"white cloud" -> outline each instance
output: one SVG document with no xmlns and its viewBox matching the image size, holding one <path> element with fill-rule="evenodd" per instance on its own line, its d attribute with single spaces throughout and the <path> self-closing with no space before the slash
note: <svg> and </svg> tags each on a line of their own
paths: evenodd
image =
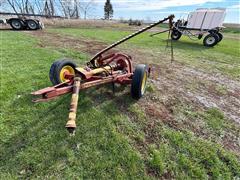
<svg viewBox="0 0 240 180">
<path fill-rule="evenodd" d="M 239 17 L 240 9 L 240 4 L 236 4 L 234 5 L 228 6 L 227 9 L 227 13 L 231 13 L 229 12 L 233 13 L 234 13 L 234 12 L 238 14 Z"/>
<path fill-rule="evenodd" d="M 236 4 L 236 5 L 229 6 L 228 9 L 240 9 L 240 4 Z"/>
<path fill-rule="evenodd" d="M 115 9 L 120 10 L 128 10 L 141 11 L 158 10 L 165 9 L 171 7 L 175 7 L 190 6 L 195 5 L 195 6 L 210 2 L 214 3 L 215 2 L 222 2 L 226 0 L 147 0 L 149 1 L 143 0 L 113 0 L 111 1 L 115 8 Z M 95 0 L 96 3 L 104 4 L 105 0 Z"/>
<path fill-rule="evenodd" d="M 190 0 L 186 1 L 182 0 L 165 0 L 159 1 L 153 0 L 148 2 L 145 1 L 142 3 L 132 7 L 135 10 L 143 11 L 144 10 L 158 10 L 167 8 L 172 7 L 190 6 L 193 5 L 201 5 L 207 2 L 218 2 L 223 0 Z"/>
</svg>

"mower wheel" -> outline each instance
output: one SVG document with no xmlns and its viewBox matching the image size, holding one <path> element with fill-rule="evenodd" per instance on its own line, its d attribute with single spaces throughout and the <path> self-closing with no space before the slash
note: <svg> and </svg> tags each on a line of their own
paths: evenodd
<svg viewBox="0 0 240 180">
<path fill-rule="evenodd" d="M 182 34 L 182 33 L 177 30 L 173 30 L 171 34 L 171 39 L 174 40 L 179 40 L 181 38 Z"/>
<path fill-rule="evenodd" d="M 224 36 L 220 33 L 218 32 L 216 33 L 218 36 L 218 43 L 222 41 L 223 37 Z"/>
<path fill-rule="evenodd" d="M 140 64 L 136 66 L 132 81 L 131 90 L 131 94 L 132 98 L 136 99 L 137 100 L 141 98 L 144 95 L 146 87 L 146 84 L 148 76 L 148 68 L 147 66 L 143 64 Z"/>
<path fill-rule="evenodd" d="M 204 46 L 208 47 L 212 47 L 216 45 L 219 41 L 218 39 L 218 35 L 214 34 L 209 34 L 204 38 L 203 42 Z"/>
<path fill-rule="evenodd" d="M 54 62 L 51 66 L 49 74 L 49 77 L 53 85 L 56 85 L 64 82 L 68 80 L 64 78 L 65 73 L 76 75 L 75 74 L 75 72 L 76 64 L 70 60 L 66 59 L 61 59 L 63 60 L 58 60 Z"/>
<path fill-rule="evenodd" d="M 26 21 L 28 29 L 31 30 L 36 30 L 40 28 L 39 25 L 39 23 L 35 20 L 29 19 L 31 20 L 28 20 Z"/>
</svg>

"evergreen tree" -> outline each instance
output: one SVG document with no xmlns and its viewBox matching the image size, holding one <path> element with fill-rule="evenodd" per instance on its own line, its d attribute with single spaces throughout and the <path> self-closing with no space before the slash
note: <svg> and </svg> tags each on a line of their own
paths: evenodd
<svg viewBox="0 0 240 180">
<path fill-rule="evenodd" d="M 106 2 L 104 8 L 104 19 L 108 19 L 108 20 L 112 18 L 113 16 L 113 7 L 110 1 L 111 0 L 106 0 Z"/>
</svg>

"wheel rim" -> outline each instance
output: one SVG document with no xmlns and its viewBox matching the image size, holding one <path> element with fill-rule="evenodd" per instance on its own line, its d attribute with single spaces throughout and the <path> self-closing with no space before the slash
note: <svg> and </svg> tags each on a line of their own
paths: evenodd
<svg viewBox="0 0 240 180">
<path fill-rule="evenodd" d="M 69 74 L 74 75 L 75 75 L 75 72 L 73 67 L 69 66 L 65 66 L 61 69 L 60 74 L 60 78 L 61 82 L 64 82 L 68 80 L 68 79 L 65 78 L 66 73 L 67 74 L 71 75 Z"/>
<path fill-rule="evenodd" d="M 144 74 L 141 86 L 141 94 L 143 95 L 145 91 L 146 87 L 147 77 L 147 73 L 145 70 Z"/>
<path fill-rule="evenodd" d="M 178 36 L 178 34 L 174 33 L 173 36 L 173 38 L 177 38 Z"/>
<path fill-rule="evenodd" d="M 37 27 L 35 22 L 31 21 L 28 23 L 28 24 L 31 29 L 36 29 L 36 27 Z"/>
<path fill-rule="evenodd" d="M 210 45 L 215 43 L 215 38 L 211 36 L 212 37 L 210 37 L 206 40 L 207 44 L 211 44 Z"/>
<path fill-rule="evenodd" d="M 14 28 L 19 29 L 21 28 L 21 25 L 19 21 L 13 21 L 12 24 Z"/>
</svg>

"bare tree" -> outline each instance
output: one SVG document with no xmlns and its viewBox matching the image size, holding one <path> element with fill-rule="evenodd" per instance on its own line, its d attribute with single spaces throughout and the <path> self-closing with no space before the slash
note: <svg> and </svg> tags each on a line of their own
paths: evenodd
<svg viewBox="0 0 240 180">
<path fill-rule="evenodd" d="M 19 13 L 18 12 L 16 5 L 15 0 L 7 0 L 8 3 L 12 8 L 15 13 Z"/>
<path fill-rule="evenodd" d="M 75 16 L 77 19 L 80 17 L 80 13 L 79 10 L 80 4 L 79 0 L 74 0 L 74 8 L 75 6 L 74 10 Z"/>
<path fill-rule="evenodd" d="M 34 9 L 34 3 L 29 0 L 6 0 L 7 3 L 10 9 L 11 7 L 12 9 L 15 13 L 30 13 L 34 14 L 35 10 L 34 12 L 35 7 Z"/>
<path fill-rule="evenodd" d="M 94 10 L 95 1 L 93 0 L 89 0 L 89 1 L 85 3 L 81 3 L 80 7 L 83 12 L 84 16 L 84 18 L 85 20 L 90 13 L 92 13 L 90 12 Z"/>
<path fill-rule="evenodd" d="M 56 15 L 57 13 L 66 17 L 71 18 L 80 18 L 80 14 L 83 9 L 85 15 L 85 19 L 86 18 L 88 11 L 89 11 L 93 1 L 86 2 L 81 8 L 80 4 L 80 0 L 0 0 L 0 6 L 2 6 L 3 2 L 6 2 L 6 9 L 10 10 L 11 9 L 16 13 L 38 14 L 45 15 L 50 17 Z"/>
<path fill-rule="evenodd" d="M 68 18 L 80 18 L 80 0 L 59 0 L 61 5 L 64 16 Z"/>
<path fill-rule="evenodd" d="M 50 16 L 54 16 L 55 14 L 55 9 L 53 0 L 45 0 L 44 5 L 43 11 L 44 15 Z"/>
<path fill-rule="evenodd" d="M 25 0 L 25 2 L 23 1 L 21 2 L 25 4 L 23 4 L 23 9 L 24 13 L 30 14 L 28 13 L 33 14 L 35 14 L 34 2 L 30 0 Z"/>
<path fill-rule="evenodd" d="M 70 18 L 72 13 L 71 14 L 72 8 L 72 0 L 60 0 L 60 3 L 62 7 L 63 13 L 64 11 L 64 16 L 68 18 Z"/>
<path fill-rule="evenodd" d="M 63 13 L 64 16 L 67 17 L 67 14 L 64 2 L 63 0 L 59 0 L 59 2 L 61 6 Z"/>
<path fill-rule="evenodd" d="M 38 13 L 39 14 L 43 14 L 43 5 L 42 1 L 36 0 L 34 0 L 34 6 L 35 4 L 34 8 Z"/>
<path fill-rule="evenodd" d="M 5 2 L 6 4 L 6 0 L 0 0 L 0 7 L 4 5 Z"/>
</svg>

